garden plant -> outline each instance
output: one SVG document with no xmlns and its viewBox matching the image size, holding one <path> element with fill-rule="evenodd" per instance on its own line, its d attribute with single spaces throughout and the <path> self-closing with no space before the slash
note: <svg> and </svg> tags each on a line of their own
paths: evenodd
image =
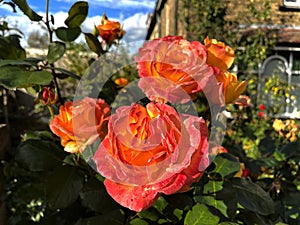
<svg viewBox="0 0 300 225">
<path fill-rule="evenodd" d="M 0 123 L 7 123 L 14 134 L 11 146 L 1 163 L 1 176 L 2 198 L 6 208 L 5 224 L 14 225 L 48 224 L 63 225 L 122 225 L 173 224 L 191 225 L 278 224 L 300 224 L 300 159 L 299 126 L 296 120 L 274 117 L 276 109 L 267 107 L 265 103 L 256 99 L 256 78 L 245 73 L 238 77 L 232 70 L 234 64 L 243 62 L 245 67 L 254 65 L 249 56 L 257 54 L 255 50 L 266 48 L 263 44 L 257 48 L 249 45 L 245 52 L 237 52 L 237 46 L 228 46 L 237 43 L 227 35 L 228 41 L 212 36 L 209 32 L 199 41 L 171 35 L 143 42 L 125 43 L 122 39 L 126 32 L 118 21 L 110 21 L 108 11 L 89 33 L 82 31 L 81 26 L 87 17 L 89 8 L 88 2 L 78 0 L 70 8 L 64 26 L 55 28 L 55 19 L 49 12 L 49 0 L 45 4 L 45 18 L 31 9 L 25 0 L 0 1 L 11 6 L 12 10 L 20 10 L 33 22 L 40 23 L 46 28 L 49 42 L 46 57 L 28 57 L 20 41 L 23 35 L 21 31 L 2 20 L 0 26 L 0 91 L 3 99 Z M 18 89 L 34 97 L 32 113 L 18 118 L 11 115 L 14 111 L 13 99 Z M 266 88 L 275 100 L 289 89 L 274 79 Z M 81 34 L 86 41 L 80 47 L 76 41 Z M 262 60 L 265 55 L 260 55 L 252 60 Z M 209 11 L 212 3 L 207 3 L 207 8 L 201 9 Z"/>
</svg>

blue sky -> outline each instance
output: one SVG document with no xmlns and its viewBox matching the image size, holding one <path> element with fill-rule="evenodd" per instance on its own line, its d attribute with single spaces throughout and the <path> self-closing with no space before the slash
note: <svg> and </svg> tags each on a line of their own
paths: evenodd
<svg viewBox="0 0 300 225">
<path fill-rule="evenodd" d="M 155 6 L 156 0 L 86 0 L 89 4 L 89 11 L 88 18 L 82 26 L 82 28 L 86 33 L 92 30 L 94 26 L 100 23 L 102 14 L 106 12 L 107 16 L 112 20 L 116 20 L 120 21 L 127 33 L 124 37 L 126 41 L 130 42 L 144 39 L 147 29 L 146 22 L 149 13 L 152 13 Z M 9 24 L 13 24 L 23 31 L 26 38 L 31 31 L 36 30 L 42 31 L 41 27 L 37 23 L 33 23 L 18 10 L 18 13 L 12 13 L 12 10 L 8 6 L 0 5 L 0 17 L 5 17 Z M 53 14 L 55 21 L 55 27 L 64 26 L 64 21 L 67 16 L 67 13 L 72 4 L 76 3 L 76 0 L 50 0 L 50 13 Z M 46 0 L 26 0 L 32 9 L 39 13 L 39 14 L 44 17 Z"/>
</svg>

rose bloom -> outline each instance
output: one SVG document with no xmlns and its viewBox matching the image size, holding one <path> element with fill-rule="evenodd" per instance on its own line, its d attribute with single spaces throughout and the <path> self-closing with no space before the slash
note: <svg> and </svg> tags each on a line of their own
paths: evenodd
<svg viewBox="0 0 300 225">
<path fill-rule="evenodd" d="M 258 117 L 263 118 L 261 117 L 265 117 L 265 116 L 264 112 L 260 111 L 259 113 L 258 111 Z"/>
<path fill-rule="evenodd" d="M 217 81 L 221 83 L 223 86 L 223 92 L 225 99 L 225 104 L 228 104 L 233 102 L 238 99 L 241 94 L 245 91 L 247 84 L 247 82 L 245 81 L 240 82 L 237 80 L 237 76 L 235 74 L 225 71 L 227 72 L 219 72 L 216 76 Z"/>
<path fill-rule="evenodd" d="M 266 109 L 264 105 L 262 104 L 259 105 L 259 110 L 263 111 L 264 110 Z"/>
<path fill-rule="evenodd" d="M 52 119 L 50 123 L 50 128 L 52 132 L 61 138 L 61 145 L 64 146 L 64 150 L 71 153 L 75 153 L 83 151 L 86 146 L 92 144 L 99 136 L 102 140 L 107 133 L 107 128 L 108 118 L 110 114 L 110 109 L 108 105 L 104 100 L 100 99 L 94 99 L 86 97 L 82 100 L 77 100 L 73 102 L 67 102 L 62 106 L 60 106 L 59 114 Z"/>
<path fill-rule="evenodd" d="M 136 57 L 138 73 L 141 78 L 150 76 L 152 77 L 165 78 L 180 86 L 186 93 L 194 97 L 196 93 L 200 92 L 204 86 L 203 82 L 205 77 L 212 75 L 212 71 L 210 67 L 208 67 L 206 63 L 207 55 L 205 46 L 196 41 L 190 42 L 179 36 L 166 36 L 166 37 L 155 39 L 144 44 L 144 46 L 139 49 L 139 57 Z M 153 87 L 160 84 L 157 80 L 157 84 L 151 85 Z"/>
<path fill-rule="evenodd" d="M 207 36 L 205 40 L 204 39 L 205 46 L 207 49 L 207 64 L 213 67 L 216 78 L 221 85 L 223 85 L 223 93 L 225 100 L 225 104 L 232 103 L 238 99 L 241 94 L 245 91 L 247 85 L 246 81 L 239 82 L 236 75 L 227 71 L 232 65 L 234 61 L 234 52 L 232 48 L 219 41 L 215 39 L 210 40 Z"/>
<path fill-rule="evenodd" d="M 121 28 L 121 24 L 119 22 L 108 20 L 108 18 L 104 15 L 101 22 L 102 22 L 102 24 L 97 26 L 98 31 L 100 36 L 104 41 L 110 45 L 112 45 L 116 39 L 118 40 L 122 38 L 125 34 L 126 32 Z"/>
<path fill-rule="evenodd" d="M 204 42 L 205 46 L 207 50 L 207 63 L 212 66 L 216 67 L 222 71 L 225 71 L 229 69 L 233 63 L 234 59 L 234 52 L 232 48 L 219 41 L 215 39 L 211 39 L 211 41 L 207 36 Z"/>
<path fill-rule="evenodd" d="M 104 184 L 109 194 L 121 205 L 135 211 L 141 211 L 151 206 L 161 194 L 169 195 L 175 193 L 188 191 L 192 183 L 198 181 L 209 163 L 208 154 L 208 131 L 205 122 L 202 118 L 184 114 L 179 115 L 174 108 L 166 104 L 156 103 L 151 102 L 145 107 L 135 103 L 131 106 L 124 106 L 117 109 L 116 113 L 112 115 L 109 121 L 108 134 L 102 142 L 94 156 L 98 171 L 106 178 Z"/>
</svg>

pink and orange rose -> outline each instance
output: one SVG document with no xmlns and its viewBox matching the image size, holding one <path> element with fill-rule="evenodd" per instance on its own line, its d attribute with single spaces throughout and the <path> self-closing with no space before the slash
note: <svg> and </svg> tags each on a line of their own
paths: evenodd
<svg viewBox="0 0 300 225">
<path fill-rule="evenodd" d="M 139 57 L 136 58 L 138 71 L 141 78 L 147 77 L 164 78 L 179 86 L 189 95 L 193 97 L 203 89 L 202 82 L 206 76 L 207 77 L 212 74 L 212 70 L 206 65 L 207 53 L 205 46 L 196 41 L 190 42 L 178 36 L 166 36 L 166 37 L 146 42 L 143 47 L 139 49 Z M 157 84 L 152 85 L 153 88 L 161 82 L 157 81 Z"/>
<path fill-rule="evenodd" d="M 151 102 L 145 107 L 135 103 L 131 106 L 124 106 L 117 109 L 116 113 L 112 115 L 109 121 L 108 134 L 102 142 L 94 156 L 98 171 L 106 178 L 104 182 L 106 188 L 109 194 L 120 204 L 134 211 L 140 211 L 151 206 L 161 194 L 170 194 L 187 191 L 192 183 L 198 180 L 209 163 L 208 154 L 208 131 L 204 119 L 184 114 L 179 115 L 174 108 L 165 104 Z"/>
<path fill-rule="evenodd" d="M 108 118 L 110 114 L 110 109 L 108 105 L 104 100 L 100 99 L 94 99 L 86 97 L 82 100 L 78 100 L 73 102 L 67 102 L 60 107 L 59 114 L 52 119 L 50 123 L 50 128 L 52 132 L 61 138 L 61 145 L 64 146 L 64 150 L 68 152 L 73 153 L 81 152 L 86 146 L 91 144 L 99 137 L 103 139 L 107 133 L 107 126 Z"/>
</svg>

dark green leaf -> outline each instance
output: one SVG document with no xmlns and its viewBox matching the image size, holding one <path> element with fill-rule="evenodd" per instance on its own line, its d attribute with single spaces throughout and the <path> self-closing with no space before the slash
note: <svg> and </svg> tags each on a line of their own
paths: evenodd
<svg viewBox="0 0 300 225">
<path fill-rule="evenodd" d="M 265 222 L 267 221 L 264 221 L 263 217 L 253 212 L 247 210 L 241 209 L 238 215 L 237 214 L 237 218 L 243 221 L 246 221 L 246 224 L 250 224 L 261 225 L 270 224 Z"/>
<path fill-rule="evenodd" d="M 163 214 L 166 218 L 167 219 L 170 221 L 171 221 L 175 223 L 179 222 L 182 218 L 183 214 L 183 210 L 172 207 L 174 206 L 168 205 L 164 210 L 164 214 Z"/>
<path fill-rule="evenodd" d="M 238 196 L 238 200 L 239 202 L 244 208 L 262 215 L 268 215 L 274 213 L 274 204 L 272 199 L 271 198 L 261 187 L 254 183 L 249 180 L 243 179 L 233 179 L 232 181 L 233 187 L 236 191 Z"/>
<path fill-rule="evenodd" d="M 216 166 L 214 172 L 218 173 L 223 177 L 225 177 L 231 175 L 240 170 L 240 164 L 237 159 L 233 156 L 229 154 L 221 154 L 217 155 L 213 162 Z"/>
<path fill-rule="evenodd" d="M 230 222 L 223 222 L 221 223 L 217 224 L 219 225 L 240 225 L 238 223 Z"/>
<path fill-rule="evenodd" d="M 38 84 L 39 85 L 48 85 L 53 80 L 53 76 L 50 72 L 46 71 L 30 71 L 24 70 L 18 67 L 10 66 L 1 67 L 0 68 L 0 84 L 1 84 L 8 88 L 23 87 L 27 87 Z"/>
<path fill-rule="evenodd" d="M 67 42 L 71 42 L 77 39 L 78 37 L 81 33 L 81 29 L 79 27 L 69 28 L 64 27 L 60 27 L 55 30 L 55 32 L 56 36 L 61 40 Z"/>
<path fill-rule="evenodd" d="M 56 67 L 53 69 L 62 73 L 62 74 L 68 77 L 70 77 L 80 80 L 81 78 L 81 77 L 77 75 L 72 72 L 62 68 L 58 68 Z"/>
<path fill-rule="evenodd" d="M 193 200 L 189 195 L 182 193 L 178 194 L 175 194 L 167 196 L 165 196 L 166 201 L 171 205 L 176 208 L 184 210 L 190 210 L 192 208 L 193 204 Z"/>
<path fill-rule="evenodd" d="M 96 37 L 92 34 L 88 33 L 84 33 L 85 37 L 85 39 L 90 49 L 98 55 L 102 55 L 104 52 L 102 48 L 101 44 L 98 39 L 97 37 Z"/>
<path fill-rule="evenodd" d="M 64 43 L 56 41 L 57 42 L 50 43 L 48 50 L 47 59 L 50 64 L 55 62 L 63 56 L 66 50 L 66 47 Z"/>
<path fill-rule="evenodd" d="M 298 142 L 293 142 L 289 143 L 283 146 L 279 151 L 280 153 L 284 154 L 285 158 L 289 158 L 293 156 L 299 152 L 299 147 Z"/>
<path fill-rule="evenodd" d="M 22 60 L 13 60 L 7 59 L 9 60 L 1 60 L 0 63 L 0 67 L 10 65 L 17 65 L 30 66 L 34 65 L 34 64 L 28 61 Z"/>
<path fill-rule="evenodd" d="M 43 17 L 39 15 L 30 8 L 26 1 L 27 0 L 12 0 L 12 2 L 14 2 L 26 16 L 28 16 L 30 20 L 35 21 L 41 21 Z"/>
<path fill-rule="evenodd" d="M 11 36 L 4 37 L 0 37 L 0 59 L 12 59 L 21 60 L 26 58 L 26 53 L 25 51 L 20 44 L 20 36 L 18 35 L 9 35 Z"/>
<path fill-rule="evenodd" d="M 223 181 L 219 181 L 209 180 L 204 186 L 203 194 L 208 194 L 215 193 L 221 190 L 222 190 L 223 186 L 221 185 L 223 185 Z"/>
<path fill-rule="evenodd" d="M 217 225 L 219 221 L 219 218 L 211 213 L 205 205 L 201 204 L 195 204 L 197 205 L 193 206 L 192 210 L 188 211 L 188 212 L 184 220 L 184 224 L 187 225 Z"/>
<path fill-rule="evenodd" d="M 79 27 L 83 22 L 86 18 L 88 13 L 88 3 L 83 1 L 79 1 L 74 4 L 73 4 L 68 13 L 68 17 L 65 21 L 65 24 L 70 28 L 72 28 Z"/>
<path fill-rule="evenodd" d="M 120 210 L 115 210 L 113 211 L 112 211 L 100 216 L 97 216 L 85 219 L 82 219 L 75 224 L 76 225 L 123 225 L 124 219 L 124 215 L 122 211 Z"/>
<path fill-rule="evenodd" d="M 92 210 L 99 213 L 105 213 L 119 208 L 119 205 L 108 195 L 102 182 L 101 182 L 97 179 L 93 177 L 88 182 L 83 188 L 80 193 L 80 195 L 81 201 L 83 206 L 87 207 Z"/>
<path fill-rule="evenodd" d="M 142 218 L 147 219 L 151 221 L 157 221 L 161 216 L 161 214 L 154 208 L 152 207 L 148 209 L 140 212 L 138 214 L 139 217 Z"/>
<path fill-rule="evenodd" d="M 46 194 L 48 203 L 50 208 L 54 209 L 58 209 L 65 208 L 72 204 L 79 196 L 79 192 L 83 185 L 83 176 L 80 171 L 76 168 L 71 166 L 60 166 L 54 170 L 54 171 L 48 178 L 46 186 Z"/>
<path fill-rule="evenodd" d="M 22 143 L 18 148 L 16 155 L 16 160 L 23 166 L 31 171 L 37 172 L 38 171 L 48 171 L 61 164 L 63 159 L 65 155 L 63 151 L 54 143 L 49 141 L 37 140 L 30 139 Z"/>
<path fill-rule="evenodd" d="M 153 207 L 159 211 L 161 213 L 163 213 L 163 210 L 167 207 L 168 203 L 164 198 L 160 196 L 152 206 Z"/>
<path fill-rule="evenodd" d="M 238 200 L 238 196 L 235 190 L 232 186 L 232 184 L 230 180 L 228 181 L 224 181 L 222 190 L 216 193 L 216 199 L 224 201 L 224 202 L 227 207 L 227 208 L 226 212 L 229 218 L 234 218 L 236 214 L 237 210 Z"/>
<path fill-rule="evenodd" d="M 225 203 L 221 200 L 217 200 L 215 196 L 204 196 L 200 197 L 198 202 L 204 204 L 211 206 L 220 211 L 224 216 L 228 217 L 227 212 L 227 207 Z"/>
<path fill-rule="evenodd" d="M 149 225 L 149 223 L 144 220 L 143 220 L 139 218 L 134 218 L 136 219 L 131 220 L 129 224 L 132 225 Z"/>
</svg>

